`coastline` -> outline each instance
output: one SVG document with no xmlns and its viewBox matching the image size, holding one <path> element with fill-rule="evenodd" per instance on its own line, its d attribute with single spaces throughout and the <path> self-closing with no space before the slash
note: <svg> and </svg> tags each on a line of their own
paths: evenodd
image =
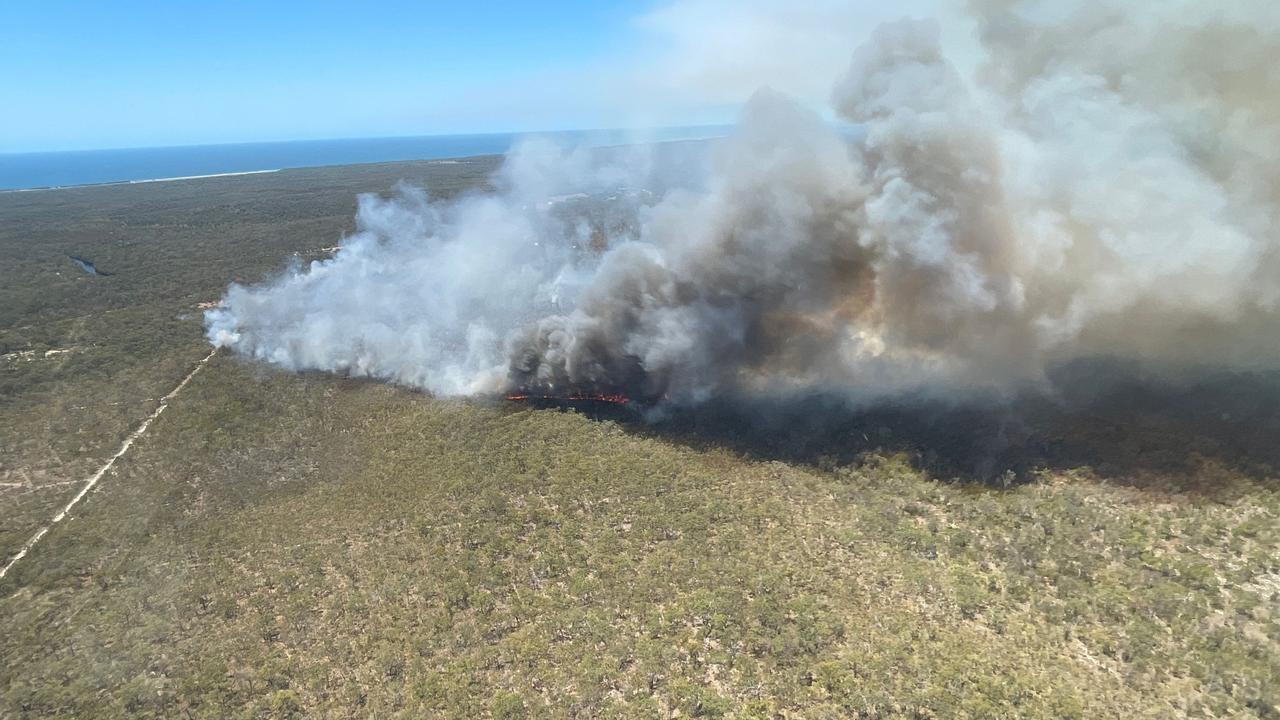
<svg viewBox="0 0 1280 720">
<path fill-rule="evenodd" d="M 0 189 L 0 195 L 50 191 L 116 187 L 245 176 L 274 174 L 288 171 L 307 170 L 321 170 L 337 168 L 420 163 L 441 164 L 445 165 L 466 164 L 483 158 L 494 157 L 493 153 L 446 158 L 379 161 L 315 165 L 180 176 L 141 179 L 21 188 Z"/>
<path fill-rule="evenodd" d="M 107 182 L 49 186 L 26 188 L 0 189 L 0 194 L 7 193 L 19 193 L 84 188 L 168 182 L 237 176 L 276 173 L 283 169 L 281 168 L 270 169 L 217 173 L 194 175 L 127 180 Z"/>
<path fill-rule="evenodd" d="M 449 165 L 464 165 L 495 157 L 501 157 L 506 153 L 479 153 L 458 156 L 412 159 L 382 160 L 294 166 L 266 169 L 126 180 L 21 188 L 0 188 L 0 195 L 49 191 L 116 187 L 185 181 L 272 174 L 296 171 L 416 164 Z M 716 141 L 723 136 L 695 137 L 653 141 L 650 145 L 670 145 Z M 588 146 L 595 150 L 605 151 L 632 146 L 626 143 Z"/>
<path fill-rule="evenodd" d="M 503 155 L 525 138 L 544 137 L 563 145 L 593 147 L 706 140 L 727 135 L 727 125 L 690 128 L 669 128 L 644 132 L 596 130 L 357 139 L 169 147 L 39 153 L 0 153 L 0 193 L 136 184 L 247 175 L 298 169 L 408 162 L 461 162 L 468 158 Z"/>
</svg>

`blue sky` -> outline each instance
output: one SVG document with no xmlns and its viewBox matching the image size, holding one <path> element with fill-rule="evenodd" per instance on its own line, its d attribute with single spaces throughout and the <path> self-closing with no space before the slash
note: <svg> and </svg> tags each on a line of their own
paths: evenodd
<svg viewBox="0 0 1280 720">
<path fill-rule="evenodd" d="M 153 0 L 5 0 L 0 11 L 0 152 L 421 134 L 714 123 L 725 122 L 755 86 L 767 84 L 821 100 L 821 94 L 879 10 L 862 0 L 655 0 L 528 2 L 444 2 L 389 0 L 372 3 L 282 0 Z"/>
<path fill-rule="evenodd" d="M 594 119 L 580 107 L 555 118 L 514 106 L 481 122 L 459 107 L 476 88 L 504 89 L 621 51 L 636 38 L 628 19 L 644 10 L 641 2 L 332 2 L 144 2 L 137 0 L 9 0 L 0 6 L 0 96 L 6 109 L 0 122 L 0 151 L 255 140 L 519 129 L 530 123 L 574 126 Z"/>
</svg>

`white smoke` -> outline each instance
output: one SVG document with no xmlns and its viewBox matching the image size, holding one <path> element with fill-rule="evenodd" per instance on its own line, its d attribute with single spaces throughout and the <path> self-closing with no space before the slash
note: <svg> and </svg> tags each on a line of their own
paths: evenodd
<svg viewBox="0 0 1280 720">
<path fill-rule="evenodd" d="M 405 187 L 395 199 L 362 198 L 357 232 L 336 255 L 260 288 L 233 287 L 206 319 L 211 342 L 287 368 L 328 370 L 385 379 L 448 395 L 525 388 L 550 392 L 623 391 L 643 398 L 695 401 L 718 392 L 821 387 L 873 395 L 925 389 L 948 393 L 1013 389 L 1038 381 L 1053 364 L 1094 356 L 1125 357 L 1158 369 L 1280 366 L 1280 243 L 1274 231 L 1280 200 L 1280 10 L 1261 0 L 1240 0 L 1222 9 L 1200 2 L 981 0 L 972 4 L 989 61 L 971 78 L 943 56 L 935 23 L 908 21 L 882 26 L 859 51 L 833 94 L 836 113 L 864 130 L 859 139 L 776 92 L 760 92 L 746 105 L 736 134 L 713 148 L 702 175 L 674 182 L 644 152 L 567 154 L 538 143 L 515 152 L 496 178 L 496 190 L 438 204 Z"/>
<path fill-rule="evenodd" d="M 735 108 L 760 87 L 770 87 L 817 106 L 824 105 L 835 82 L 845 69 L 851 52 L 877 25 L 906 16 L 930 15 L 946 10 L 935 0 L 898 0 L 892 4 L 852 0 L 667 0 L 634 21 L 656 48 L 622 64 L 622 93 L 640 92 L 651 104 Z M 959 30 L 964 24 L 948 17 L 948 28 Z"/>
</svg>

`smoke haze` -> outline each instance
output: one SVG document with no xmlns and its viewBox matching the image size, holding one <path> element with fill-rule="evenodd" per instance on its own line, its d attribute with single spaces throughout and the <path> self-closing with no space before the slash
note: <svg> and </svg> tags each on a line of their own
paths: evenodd
<svg viewBox="0 0 1280 720">
<path fill-rule="evenodd" d="M 734 136 L 697 150 L 684 146 L 572 152 L 534 141 L 511 153 L 489 191 L 433 204 L 422 190 L 400 187 L 394 197 L 362 196 L 355 233 L 336 254 L 259 287 L 234 286 L 205 320 L 211 343 L 289 369 L 316 369 L 382 379 L 450 395 L 532 389 L 544 393 L 621 392 L 640 399 L 697 402 L 722 393 L 783 393 L 819 387 L 865 398 L 924 392 L 948 396 L 1015 391 L 1042 382 L 1050 369 L 1083 358 L 1114 357 L 1170 373 L 1200 368 L 1275 369 L 1280 365 L 1280 246 L 1274 232 L 1280 195 L 1280 8 L 1259 0 L 1240 0 L 1220 9 L 1201 2 L 978 0 L 969 4 L 986 57 L 975 73 L 963 72 L 944 55 L 934 21 L 883 24 L 856 53 L 833 91 L 832 106 L 846 126 L 834 125 L 785 95 L 762 89 L 745 105 Z"/>
</svg>

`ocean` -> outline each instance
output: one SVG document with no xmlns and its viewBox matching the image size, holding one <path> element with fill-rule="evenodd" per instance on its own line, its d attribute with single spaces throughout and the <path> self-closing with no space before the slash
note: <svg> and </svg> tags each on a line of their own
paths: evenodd
<svg viewBox="0 0 1280 720">
<path fill-rule="evenodd" d="M 728 134 L 728 126 L 697 126 L 638 131 L 616 130 L 565 131 L 541 133 L 508 133 L 250 143 L 171 147 L 0 154 L 0 191 L 148 181 L 277 170 L 291 168 L 463 157 L 506 153 L 519 139 L 535 134 L 565 145 L 605 146 L 644 141 L 653 142 L 712 138 Z"/>
</svg>

